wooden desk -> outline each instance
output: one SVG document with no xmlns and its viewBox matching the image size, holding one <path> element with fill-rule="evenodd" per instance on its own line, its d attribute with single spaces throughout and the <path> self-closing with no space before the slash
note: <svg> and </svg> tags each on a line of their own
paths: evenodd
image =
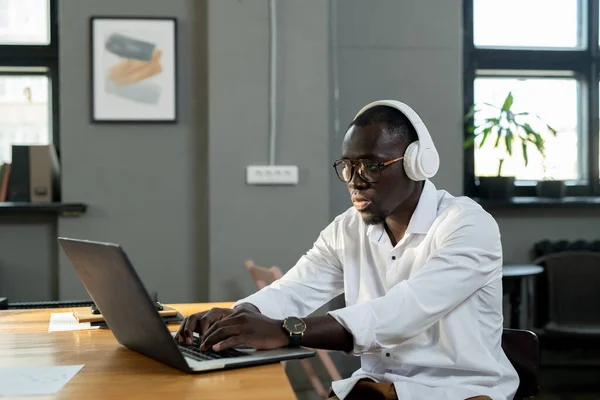
<svg viewBox="0 0 600 400">
<path fill-rule="evenodd" d="M 283 367 L 278 364 L 199 374 L 186 374 L 119 345 L 109 330 L 89 330 L 58 332 L 48 332 L 48 325 L 51 312 L 66 312 L 71 309 L 43 309 L 39 310 L 16 310 L 0 311 L 0 366 L 38 366 L 86 364 L 55 396 L 34 396 L 31 400 L 52 399 L 165 399 L 170 398 L 179 400 L 190 399 L 296 399 Z M 169 305 L 180 311 L 184 316 L 214 307 L 231 307 L 233 303 L 214 303 L 210 304 L 179 304 Z M 179 324 L 169 324 L 170 330 L 176 331 Z M 24 400 L 24 396 L 15 399 Z"/>
</svg>

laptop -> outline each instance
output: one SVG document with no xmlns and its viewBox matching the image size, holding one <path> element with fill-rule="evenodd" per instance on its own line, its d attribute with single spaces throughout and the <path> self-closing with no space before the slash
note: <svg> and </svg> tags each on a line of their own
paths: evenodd
<svg viewBox="0 0 600 400">
<path fill-rule="evenodd" d="M 188 373 L 203 372 L 274 363 L 286 360 L 311 357 L 315 355 L 315 351 L 301 347 L 270 350 L 258 350 L 242 347 L 218 352 L 210 351 L 200 351 L 197 335 L 193 345 L 180 345 L 174 339 L 175 333 L 171 333 L 157 311 L 154 304 L 121 245 L 60 237 L 58 240 L 93 301 L 101 311 L 106 323 L 119 343 L 128 348 L 163 363 Z"/>
</svg>

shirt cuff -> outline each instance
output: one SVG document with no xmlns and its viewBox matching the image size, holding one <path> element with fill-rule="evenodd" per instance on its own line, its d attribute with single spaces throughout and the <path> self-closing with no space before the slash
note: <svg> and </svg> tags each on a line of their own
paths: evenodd
<svg viewBox="0 0 600 400">
<path fill-rule="evenodd" d="M 234 308 L 239 305 L 243 303 L 249 303 L 257 307 L 260 313 L 270 318 L 275 319 L 281 319 L 285 318 L 281 316 L 281 311 L 274 301 L 266 299 L 267 298 L 263 299 L 263 297 L 269 297 L 259 295 L 260 291 L 243 299 L 239 300 L 234 304 Z"/>
<path fill-rule="evenodd" d="M 375 314 L 369 304 L 363 303 L 328 312 L 327 314 L 331 316 L 347 330 L 351 333 L 354 339 L 353 351 L 350 353 L 357 356 L 364 353 L 377 350 L 377 346 L 375 330 L 377 320 Z"/>
</svg>

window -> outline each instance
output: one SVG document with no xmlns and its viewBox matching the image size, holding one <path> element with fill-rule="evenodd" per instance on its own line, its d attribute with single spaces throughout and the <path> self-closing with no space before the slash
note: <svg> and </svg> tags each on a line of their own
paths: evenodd
<svg viewBox="0 0 600 400">
<path fill-rule="evenodd" d="M 473 38 L 475 47 L 506 48 L 574 48 L 582 46 L 581 24 L 578 0 L 473 0 Z"/>
<path fill-rule="evenodd" d="M 37 45 L 50 45 L 50 5 L 48 0 L 0 0 L 0 43 L 12 45 L 24 44 Z"/>
<path fill-rule="evenodd" d="M 577 106 L 578 82 L 572 78 L 506 77 L 485 76 L 482 72 L 475 80 L 474 92 L 475 104 L 489 103 L 502 106 L 509 88 L 514 97 L 513 107 L 517 110 L 525 110 L 541 118 L 530 118 L 532 126 L 541 132 L 544 128 L 540 121 L 544 121 L 557 130 L 556 136 L 550 135 L 545 136 L 545 158 L 538 152 L 533 143 L 527 143 L 528 162 L 525 167 L 523 152 L 517 149 L 512 156 L 507 158 L 503 164 L 502 175 L 514 176 L 519 180 L 535 181 L 546 178 L 579 181 L 586 173 L 580 169 L 578 161 L 579 157 L 578 119 Z M 495 148 L 489 145 L 475 148 L 475 176 L 496 176 L 500 158 L 505 156 L 505 146 Z M 478 118 L 496 116 L 485 109 Z"/>
<path fill-rule="evenodd" d="M 11 162 L 12 144 L 43 144 L 58 143 L 58 117 L 57 90 L 52 90 L 52 86 L 58 81 L 57 8 L 55 0 L 0 0 L 0 163 Z"/>
<path fill-rule="evenodd" d="M 11 145 L 16 143 L 23 144 L 50 144 L 50 132 L 48 88 L 48 78 L 43 75 L 20 75 L 0 75 L 0 117 L 0 162 L 11 162 Z"/>
<path fill-rule="evenodd" d="M 507 96 L 511 92 L 513 99 L 511 111 L 530 113 L 526 120 L 544 139 L 544 156 L 533 142 L 526 142 L 523 149 L 520 140 L 513 141 L 511 157 L 503 140 L 495 147 L 497 135 L 493 135 L 480 147 L 483 135 L 477 136 L 473 146 L 465 148 L 465 194 L 474 197 L 479 197 L 479 176 L 509 176 L 515 178 L 514 195 L 519 196 L 536 196 L 536 183 L 541 180 L 565 180 L 567 196 L 600 196 L 600 164 L 598 155 L 600 150 L 598 119 L 600 114 L 600 41 L 599 29 L 600 11 L 596 0 L 464 0 L 464 110 L 466 116 L 473 105 L 480 110 L 465 126 L 465 139 L 469 137 L 468 128 L 470 122 L 480 123 L 485 118 L 497 116 L 491 105 L 501 109 Z M 554 128 L 556 135 L 548 129 L 547 124 Z M 527 153 L 527 166 L 523 151 Z"/>
</svg>

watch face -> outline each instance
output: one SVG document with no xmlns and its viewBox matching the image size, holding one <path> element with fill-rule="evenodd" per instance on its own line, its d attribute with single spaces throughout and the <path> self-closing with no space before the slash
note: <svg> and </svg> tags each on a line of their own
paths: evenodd
<svg viewBox="0 0 600 400">
<path fill-rule="evenodd" d="M 301 334 L 305 331 L 306 327 L 306 325 L 304 321 L 299 318 L 295 317 L 288 317 L 284 322 L 284 326 L 290 333 L 295 334 Z"/>
</svg>

